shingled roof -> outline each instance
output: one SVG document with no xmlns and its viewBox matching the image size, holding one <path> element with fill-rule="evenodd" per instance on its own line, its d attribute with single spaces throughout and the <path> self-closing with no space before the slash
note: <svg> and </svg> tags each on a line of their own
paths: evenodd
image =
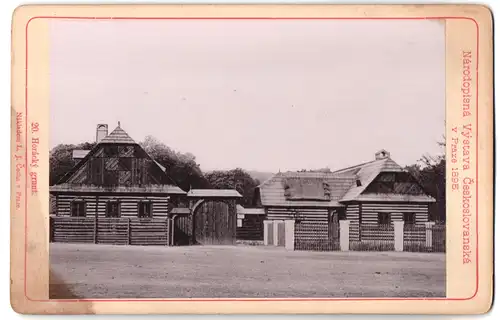
<svg viewBox="0 0 500 320">
<path fill-rule="evenodd" d="M 238 204 L 236 207 L 237 211 L 237 214 L 242 215 L 265 215 L 265 210 L 262 208 L 245 208 L 241 205 Z"/>
<path fill-rule="evenodd" d="M 425 195 L 383 194 L 362 194 L 380 173 L 387 172 L 404 172 L 406 171 L 389 157 L 389 153 L 384 150 L 387 154 L 385 157 L 357 165 L 331 172 L 286 172 L 277 174 L 260 185 L 260 194 L 262 205 L 267 206 L 275 206 L 306 207 L 310 206 L 319 207 L 328 207 L 341 206 L 341 202 L 354 201 L 398 201 L 431 202 L 435 201 L 432 197 Z M 309 190 L 298 195 L 290 196 L 285 193 L 288 187 L 289 181 L 295 179 L 307 182 Z M 311 191 L 317 190 L 318 195 L 316 198 L 310 195 Z M 322 192 L 322 188 L 328 188 L 326 196 Z"/>
<path fill-rule="evenodd" d="M 114 129 L 111 133 L 102 139 L 99 143 L 111 143 L 115 144 L 116 143 L 135 144 L 136 143 L 119 125 L 118 127 Z"/>
<path fill-rule="evenodd" d="M 343 197 L 341 201 L 348 201 L 355 200 L 368 186 L 381 172 L 404 172 L 403 168 L 391 159 L 387 157 L 386 159 L 376 160 L 359 166 L 354 169 L 349 169 L 348 171 L 340 170 L 333 173 L 336 174 L 347 174 L 349 171 L 357 181 L 358 179 L 361 185 L 354 184 L 346 193 Z"/>
</svg>

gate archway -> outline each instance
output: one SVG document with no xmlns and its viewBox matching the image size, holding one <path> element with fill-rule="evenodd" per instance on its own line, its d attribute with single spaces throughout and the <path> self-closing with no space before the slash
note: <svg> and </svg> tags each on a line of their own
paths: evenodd
<svg viewBox="0 0 500 320">
<path fill-rule="evenodd" d="M 197 203 L 193 209 L 193 240 L 195 244 L 210 245 L 223 245 L 234 244 L 236 239 L 236 227 L 237 223 L 235 210 L 235 206 L 223 200 L 202 200 Z"/>
</svg>

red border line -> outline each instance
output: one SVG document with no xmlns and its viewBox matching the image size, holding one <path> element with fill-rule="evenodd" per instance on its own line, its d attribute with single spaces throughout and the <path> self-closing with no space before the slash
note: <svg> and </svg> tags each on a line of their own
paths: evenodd
<svg viewBox="0 0 500 320">
<path fill-rule="evenodd" d="M 419 17 L 163 17 L 92 17 L 70 16 L 36 16 L 29 19 L 25 28 L 25 48 L 26 52 L 25 63 L 25 128 L 26 132 L 25 141 L 26 146 L 25 153 L 25 241 L 24 264 L 24 294 L 27 299 L 34 302 L 210 302 L 269 301 L 283 302 L 284 301 L 413 301 L 417 300 L 428 301 L 458 301 L 471 300 L 477 295 L 479 288 L 479 229 L 478 225 L 479 211 L 479 202 L 476 198 L 476 288 L 474 294 L 468 298 L 349 298 L 259 298 L 253 299 L 249 298 L 243 299 L 234 298 L 220 299 L 190 299 L 186 298 L 182 299 L 97 299 L 44 299 L 38 300 L 29 298 L 27 294 L 27 260 L 28 238 L 27 234 L 28 216 L 27 212 L 28 204 L 27 198 L 28 192 L 28 177 L 27 173 L 28 169 L 28 106 L 28 31 L 30 22 L 36 19 L 62 19 L 85 20 L 448 20 L 467 20 L 475 22 L 477 39 L 476 44 L 476 196 L 478 199 L 478 176 L 479 170 L 478 137 L 479 93 L 479 27 L 477 21 L 472 17 L 441 16 Z"/>
</svg>

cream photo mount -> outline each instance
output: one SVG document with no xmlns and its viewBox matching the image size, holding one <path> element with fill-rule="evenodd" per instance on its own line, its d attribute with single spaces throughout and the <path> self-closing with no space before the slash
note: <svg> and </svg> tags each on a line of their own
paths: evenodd
<svg viewBox="0 0 500 320">
<path fill-rule="evenodd" d="M 11 304 L 16 312 L 28 314 L 199 314 L 342 313 L 445 314 L 475 314 L 487 312 L 491 308 L 493 287 L 493 64 L 492 15 L 487 7 L 476 5 L 85 5 L 28 5 L 17 8 L 13 15 L 12 38 L 12 73 L 11 214 Z M 205 298 L 97 298 L 49 299 L 49 283 L 64 285 L 64 281 L 51 272 L 49 261 L 50 220 L 49 215 L 49 136 L 51 124 L 55 121 L 50 112 L 51 88 L 49 78 L 51 69 L 49 33 L 51 20 L 97 21 L 174 20 L 305 20 L 341 20 L 358 21 L 377 20 L 398 21 L 402 20 L 435 21 L 444 25 L 445 38 L 446 178 L 446 297 L 409 297 L 387 298 L 383 297 Z M 275 224 L 263 223 L 263 229 L 272 229 L 264 238 L 276 238 L 280 228 L 293 231 L 294 223 Z M 349 241 L 349 234 L 342 231 L 342 222 L 340 226 L 340 243 Z M 243 212 L 241 220 L 248 214 Z M 234 220 L 240 226 L 243 222 Z"/>
</svg>

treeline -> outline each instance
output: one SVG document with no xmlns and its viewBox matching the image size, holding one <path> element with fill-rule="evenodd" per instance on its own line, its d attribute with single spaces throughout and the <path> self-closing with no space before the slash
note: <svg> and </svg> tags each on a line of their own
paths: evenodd
<svg viewBox="0 0 500 320">
<path fill-rule="evenodd" d="M 139 143 L 150 156 L 159 163 L 166 168 L 166 172 L 176 183 L 179 187 L 185 191 L 192 189 L 235 189 L 243 196 L 242 205 L 247 207 L 252 206 L 254 191 L 260 182 L 244 170 L 239 168 L 225 171 L 220 170 L 211 172 L 203 173 L 193 154 L 177 152 L 151 136 L 147 136 L 143 141 Z M 50 151 L 50 185 L 55 185 L 73 166 L 73 150 L 90 150 L 95 146 L 95 142 L 91 143 L 88 142 L 79 144 L 59 144 Z"/>
<path fill-rule="evenodd" d="M 415 164 L 404 168 L 407 170 L 416 178 L 427 193 L 435 198 L 436 202 L 431 205 L 430 212 L 432 220 L 442 222 L 446 221 L 446 161 L 444 155 L 434 156 L 425 155 Z"/>
<path fill-rule="evenodd" d="M 203 173 L 195 157 L 192 153 L 181 153 L 173 150 L 152 136 L 148 136 L 140 144 L 153 158 L 166 168 L 168 175 L 176 182 L 179 187 L 185 191 L 192 189 L 236 189 L 243 197 L 241 204 L 246 207 L 251 207 L 254 202 L 254 190 L 261 182 L 254 178 L 246 171 L 240 168 L 236 168 L 232 170 L 220 170 Z M 426 192 L 436 199 L 436 203 L 431 206 L 431 216 L 434 221 L 446 221 L 446 199 L 445 170 L 446 163 L 444 155 L 433 157 L 425 155 L 415 164 L 405 168 L 417 179 Z M 53 148 L 50 153 L 50 185 L 57 183 L 73 166 L 72 152 L 76 149 L 91 150 L 96 144 L 90 142 L 75 145 L 71 144 L 61 144 Z M 315 170 L 302 170 L 300 171 L 331 172 L 328 167 Z"/>
</svg>

